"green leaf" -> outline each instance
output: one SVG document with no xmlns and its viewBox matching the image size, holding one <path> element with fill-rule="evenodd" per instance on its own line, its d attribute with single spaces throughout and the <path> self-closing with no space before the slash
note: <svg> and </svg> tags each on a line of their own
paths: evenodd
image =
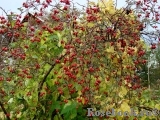
<svg viewBox="0 0 160 120">
<path fill-rule="evenodd" d="M 149 107 L 153 108 L 155 105 L 154 101 L 152 101 L 149 103 Z"/>
<path fill-rule="evenodd" d="M 57 34 L 51 34 L 53 35 L 49 35 L 48 38 L 51 40 L 56 40 L 54 39 L 59 40 L 59 38 Z"/>
<path fill-rule="evenodd" d="M 51 55 L 50 53 L 49 53 L 46 54 L 49 59 Z"/>
<path fill-rule="evenodd" d="M 32 58 L 37 59 L 38 59 L 38 56 L 36 55 L 32 55 Z"/>
<path fill-rule="evenodd" d="M 70 100 L 67 104 L 65 104 L 61 112 L 61 114 L 63 114 L 71 112 L 71 111 L 76 110 L 77 103 L 74 101 L 71 102 Z"/>
<path fill-rule="evenodd" d="M 81 90 L 82 88 L 82 86 L 77 83 L 75 83 L 75 86 L 76 90 Z"/>
<path fill-rule="evenodd" d="M 45 64 L 44 69 L 44 70 L 48 71 L 50 69 L 50 65 L 49 64 Z M 50 75 L 50 77 L 51 77 L 51 76 Z"/>
<path fill-rule="evenodd" d="M 16 43 L 12 42 L 11 44 L 10 42 L 11 47 L 14 47 L 12 48 L 16 47 Z"/>
<path fill-rule="evenodd" d="M 10 98 L 8 102 L 8 103 L 12 103 L 13 102 L 13 98 Z"/>
<path fill-rule="evenodd" d="M 40 49 L 46 49 L 47 47 L 48 46 L 44 44 L 40 46 Z"/>
<path fill-rule="evenodd" d="M 127 89 L 125 87 L 121 86 L 121 90 L 119 92 L 119 97 L 123 98 L 127 93 Z"/>
<path fill-rule="evenodd" d="M 49 85 L 50 89 L 51 87 L 55 88 L 55 86 L 53 86 L 53 80 L 48 78 L 47 77 L 46 83 L 48 87 Z M 52 88 L 52 90 L 53 90 L 53 89 Z"/>
<path fill-rule="evenodd" d="M 54 120 L 59 120 L 58 115 L 55 115 L 54 118 Z"/>
<path fill-rule="evenodd" d="M 54 55 L 56 56 L 60 54 L 61 52 L 62 54 L 63 48 L 61 45 L 59 48 L 58 46 L 58 48 L 54 50 Z"/>
<path fill-rule="evenodd" d="M 55 101 L 52 103 L 51 110 L 52 111 L 54 111 L 56 109 L 60 109 L 60 101 Z"/>
<path fill-rule="evenodd" d="M 72 119 L 76 117 L 77 115 L 77 110 L 75 109 L 76 110 L 72 110 L 70 117 Z"/>
<path fill-rule="evenodd" d="M 90 23 L 87 24 L 88 27 L 91 28 L 95 26 L 95 24 L 90 22 Z"/>
<path fill-rule="evenodd" d="M 25 86 L 27 87 L 29 83 L 29 82 L 28 78 L 25 82 Z"/>
<path fill-rule="evenodd" d="M 151 99 L 150 91 L 147 91 L 147 90 L 143 92 L 142 97 L 143 98 L 147 101 L 150 99 Z"/>
<path fill-rule="evenodd" d="M 64 117 L 65 120 L 70 120 L 71 118 L 70 117 L 71 113 L 69 112 L 65 114 Z"/>
<path fill-rule="evenodd" d="M 57 35 L 59 39 L 63 39 L 62 38 L 61 34 L 57 32 Z"/>
<path fill-rule="evenodd" d="M 84 117 L 80 116 L 79 117 L 78 115 L 77 120 L 84 120 Z"/>
</svg>

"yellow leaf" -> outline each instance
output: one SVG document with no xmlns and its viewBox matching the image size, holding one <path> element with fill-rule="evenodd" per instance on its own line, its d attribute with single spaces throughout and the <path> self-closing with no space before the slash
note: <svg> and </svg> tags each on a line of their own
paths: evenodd
<svg viewBox="0 0 160 120">
<path fill-rule="evenodd" d="M 122 55 L 123 60 L 125 57 L 126 59 L 127 53 L 125 50 Z"/>
<path fill-rule="evenodd" d="M 116 38 L 119 38 L 120 34 L 121 36 L 120 30 L 117 30 Z M 120 43 L 118 46 L 120 47 Z"/>
<path fill-rule="evenodd" d="M 131 87 L 132 86 L 129 82 L 128 86 Z"/>
<path fill-rule="evenodd" d="M 113 63 L 118 63 L 118 59 L 116 57 L 114 58 L 113 59 Z"/>
<path fill-rule="evenodd" d="M 116 111 L 116 113 L 117 117 L 116 115 L 117 120 L 123 120 L 123 111 L 119 108 L 114 110 Z"/>
<path fill-rule="evenodd" d="M 127 92 L 126 88 L 122 86 L 120 92 L 119 93 L 119 97 L 123 98 L 127 93 Z"/>
<path fill-rule="evenodd" d="M 107 104 L 105 102 L 101 102 L 100 105 L 103 106 Z"/>
<path fill-rule="evenodd" d="M 95 6 L 96 5 L 95 2 L 89 1 L 89 5 L 91 5 Z"/>
<path fill-rule="evenodd" d="M 156 109 L 160 110 L 160 104 L 156 104 L 155 107 Z"/>
<path fill-rule="evenodd" d="M 86 99 L 82 98 L 82 103 L 85 104 L 85 100 Z"/>
<path fill-rule="evenodd" d="M 137 53 L 137 48 L 135 46 L 134 50 L 136 50 L 133 52 Z"/>
<path fill-rule="evenodd" d="M 83 94 L 82 93 L 81 91 L 78 91 L 78 94 L 79 96 Z"/>
<path fill-rule="evenodd" d="M 144 116 L 140 119 L 142 120 L 146 120 L 146 118 L 148 117 Z"/>
<path fill-rule="evenodd" d="M 113 0 L 100 0 L 98 1 L 99 7 L 103 8 L 102 11 L 104 12 L 108 12 L 112 14 L 115 13 L 114 4 Z"/>
<path fill-rule="evenodd" d="M 95 99 L 97 99 L 101 98 L 101 94 L 100 96 L 95 96 Z"/>
<path fill-rule="evenodd" d="M 118 105 L 122 104 L 124 102 L 129 103 L 129 100 L 125 99 L 122 99 L 122 100 L 118 102 Z"/>
<path fill-rule="evenodd" d="M 18 115 L 17 113 L 17 118 L 20 118 L 22 114 L 21 111 Z"/>
<path fill-rule="evenodd" d="M 88 25 L 87 26 L 91 28 L 96 24 L 90 22 L 86 24 Z"/>
<path fill-rule="evenodd" d="M 121 105 L 120 110 L 121 108 L 121 111 L 125 112 L 125 111 L 129 113 L 131 112 L 130 106 L 129 106 L 127 102 L 124 101 Z"/>
<path fill-rule="evenodd" d="M 106 49 L 106 52 L 110 53 L 114 53 L 114 47 L 112 45 L 110 48 Z"/>
<path fill-rule="evenodd" d="M 117 71 L 117 75 L 121 75 L 121 71 Z"/>
<path fill-rule="evenodd" d="M 115 107 L 115 103 L 114 103 L 110 105 L 109 104 L 109 109 L 111 109 Z"/>
<path fill-rule="evenodd" d="M 117 120 L 123 120 L 123 117 L 118 116 Z"/>
</svg>

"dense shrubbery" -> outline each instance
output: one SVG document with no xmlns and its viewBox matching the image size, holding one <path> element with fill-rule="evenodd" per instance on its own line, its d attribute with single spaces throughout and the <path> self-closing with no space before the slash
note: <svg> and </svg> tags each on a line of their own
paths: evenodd
<svg viewBox="0 0 160 120">
<path fill-rule="evenodd" d="M 52 6 L 52 0 L 47 0 L 41 3 L 40 0 L 33 1 L 31 0 L 23 4 L 24 9 L 39 8 L 41 9 L 33 14 L 33 15 L 29 13 L 21 23 L 19 15 L 10 14 L 8 19 L 0 16 L 0 21 L 2 25 L 0 32 L 2 39 L 8 40 L 9 44 L 1 47 L 1 60 L 2 58 L 0 77 L 0 106 L 7 119 L 36 119 L 41 120 L 56 119 L 72 120 L 70 119 L 80 120 L 89 119 L 87 116 L 87 108 L 92 108 L 99 110 L 107 111 L 113 108 L 117 111 L 128 111 L 132 108 L 138 112 L 144 109 L 152 111 L 154 109 L 160 109 L 159 100 L 152 97 L 149 89 L 143 88 L 139 74 L 142 65 L 146 64 L 147 62 L 144 55 L 149 48 L 141 37 L 148 39 L 150 34 L 144 28 L 151 23 L 153 28 L 157 29 L 156 23 L 159 23 L 159 17 L 158 8 L 151 6 L 152 4 L 156 4 L 156 0 L 148 2 L 146 1 L 128 2 L 127 8 L 117 9 L 113 5 L 113 1 L 102 1 L 97 4 L 93 2 L 89 2 L 87 7 L 83 6 L 85 10 L 79 10 L 73 6 L 76 4 L 67 0 L 62 0 L 58 3 L 54 3 Z M 106 116 L 101 119 L 132 119 L 159 118 L 159 116 L 145 116 L 141 117 L 131 116 L 114 116 L 106 117 Z M 45 10 L 48 7 L 52 9 L 46 18 Z M 156 48 L 156 44 L 151 44 L 151 51 Z M 154 36 L 156 34 L 151 34 L 157 41 L 159 36 Z M 132 5 L 136 5 L 136 7 L 132 9 Z M 153 16 L 153 19 L 152 19 L 148 16 Z M 20 9 L 23 13 L 25 10 Z"/>
</svg>

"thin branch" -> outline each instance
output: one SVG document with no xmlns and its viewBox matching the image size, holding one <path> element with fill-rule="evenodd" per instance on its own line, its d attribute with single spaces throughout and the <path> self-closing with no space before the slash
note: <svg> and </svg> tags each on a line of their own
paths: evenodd
<svg viewBox="0 0 160 120">
<path fill-rule="evenodd" d="M 3 103 L 0 101 L 0 105 L 2 109 L 2 111 L 3 111 L 5 115 L 8 120 L 11 120 L 10 117 L 9 117 L 7 112 L 5 108 L 4 107 Z"/>
<path fill-rule="evenodd" d="M 140 109 L 145 109 L 145 110 L 153 112 L 153 111 L 158 113 L 156 114 L 159 115 L 160 115 L 160 110 L 149 107 L 143 106 L 136 106 Z"/>
<path fill-rule="evenodd" d="M 42 89 L 43 85 L 51 71 L 52 71 L 56 64 L 55 62 L 54 64 L 52 64 L 50 68 L 47 73 L 46 73 L 44 77 L 40 83 L 38 89 L 38 101 L 40 97 L 40 93 Z M 65 55 L 67 54 L 60 56 L 59 59 L 60 61 Z"/>
<path fill-rule="evenodd" d="M 1 7 L 0 8 L 6 15 L 8 15 L 6 11 Z"/>
<path fill-rule="evenodd" d="M 41 82 L 39 83 L 38 92 L 38 102 L 41 96 L 40 95 L 40 94 L 43 86 L 46 81 L 46 80 L 48 76 L 54 68 L 56 64 L 55 62 L 54 64 L 52 64 L 50 68 L 46 74 L 45 75 Z M 65 56 L 67 55 L 65 54 L 63 55 L 61 55 L 58 59 L 60 60 Z M 37 117 L 35 113 L 34 119 Z M 38 109 L 37 107 L 39 106 L 35 107 Z"/>
</svg>

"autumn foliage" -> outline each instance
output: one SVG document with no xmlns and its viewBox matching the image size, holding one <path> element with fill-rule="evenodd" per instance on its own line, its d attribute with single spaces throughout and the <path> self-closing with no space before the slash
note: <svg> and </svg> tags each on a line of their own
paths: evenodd
<svg viewBox="0 0 160 120">
<path fill-rule="evenodd" d="M 118 111 L 128 111 L 132 108 L 138 111 L 145 109 L 147 110 L 160 109 L 160 105 L 158 100 L 153 100 L 149 90 L 141 86 L 141 79 L 138 73 L 141 69 L 140 65 L 148 63 L 144 57 L 146 50 L 150 48 L 145 42 L 144 38 L 148 35 L 148 31 L 145 31 L 146 26 L 150 24 L 146 21 L 155 21 L 155 25 L 151 25 L 155 30 L 159 29 L 156 25 L 159 21 L 159 6 L 154 8 L 152 12 L 149 5 L 158 3 L 154 0 L 151 0 L 150 3 L 146 1 L 138 1 L 132 4 L 137 8 L 130 8 L 130 3 L 128 1 L 128 6 L 124 8 L 118 9 L 114 5 L 112 0 L 107 1 L 101 0 L 98 3 L 90 2 L 86 6 L 82 6 L 84 10 L 80 10 L 75 7 L 75 3 L 68 0 L 61 0 L 57 3 L 50 0 L 46 0 L 43 2 L 39 0 L 30 0 L 30 1 L 23 3 L 23 9 L 30 9 L 35 8 L 35 11 L 33 15 L 29 14 L 25 17 L 25 21 L 21 21 L 21 15 L 9 14 L 12 19 L 8 19 L 2 16 L 0 18 L 0 22 L 2 26 L 0 29 L 0 34 L 10 43 L 2 47 L 0 52 L 3 63 L 0 70 L 0 105 L 6 118 L 11 119 L 39 119 L 46 120 L 50 119 L 57 120 L 72 120 L 70 119 L 79 120 L 90 119 L 87 116 L 87 108 L 92 108 L 99 110 L 107 111 L 113 108 Z M 158 116 L 144 116 L 140 117 L 134 116 L 111 116 L 109 117 L 103 116 L 102 119 L 137 119 L 154 118 L 158 120 Z M 151 44 L 151 50 L 157 48 L 155 43 Z M 44 11 L 48 8 L 51 10 L 48 14 Z M 25 10 L 20 9 L 22 14 Z M 160 36 L 156 36 L 157 41 Z M 151 15 L 153 19 L 149 19 Z"/>
</svg>

